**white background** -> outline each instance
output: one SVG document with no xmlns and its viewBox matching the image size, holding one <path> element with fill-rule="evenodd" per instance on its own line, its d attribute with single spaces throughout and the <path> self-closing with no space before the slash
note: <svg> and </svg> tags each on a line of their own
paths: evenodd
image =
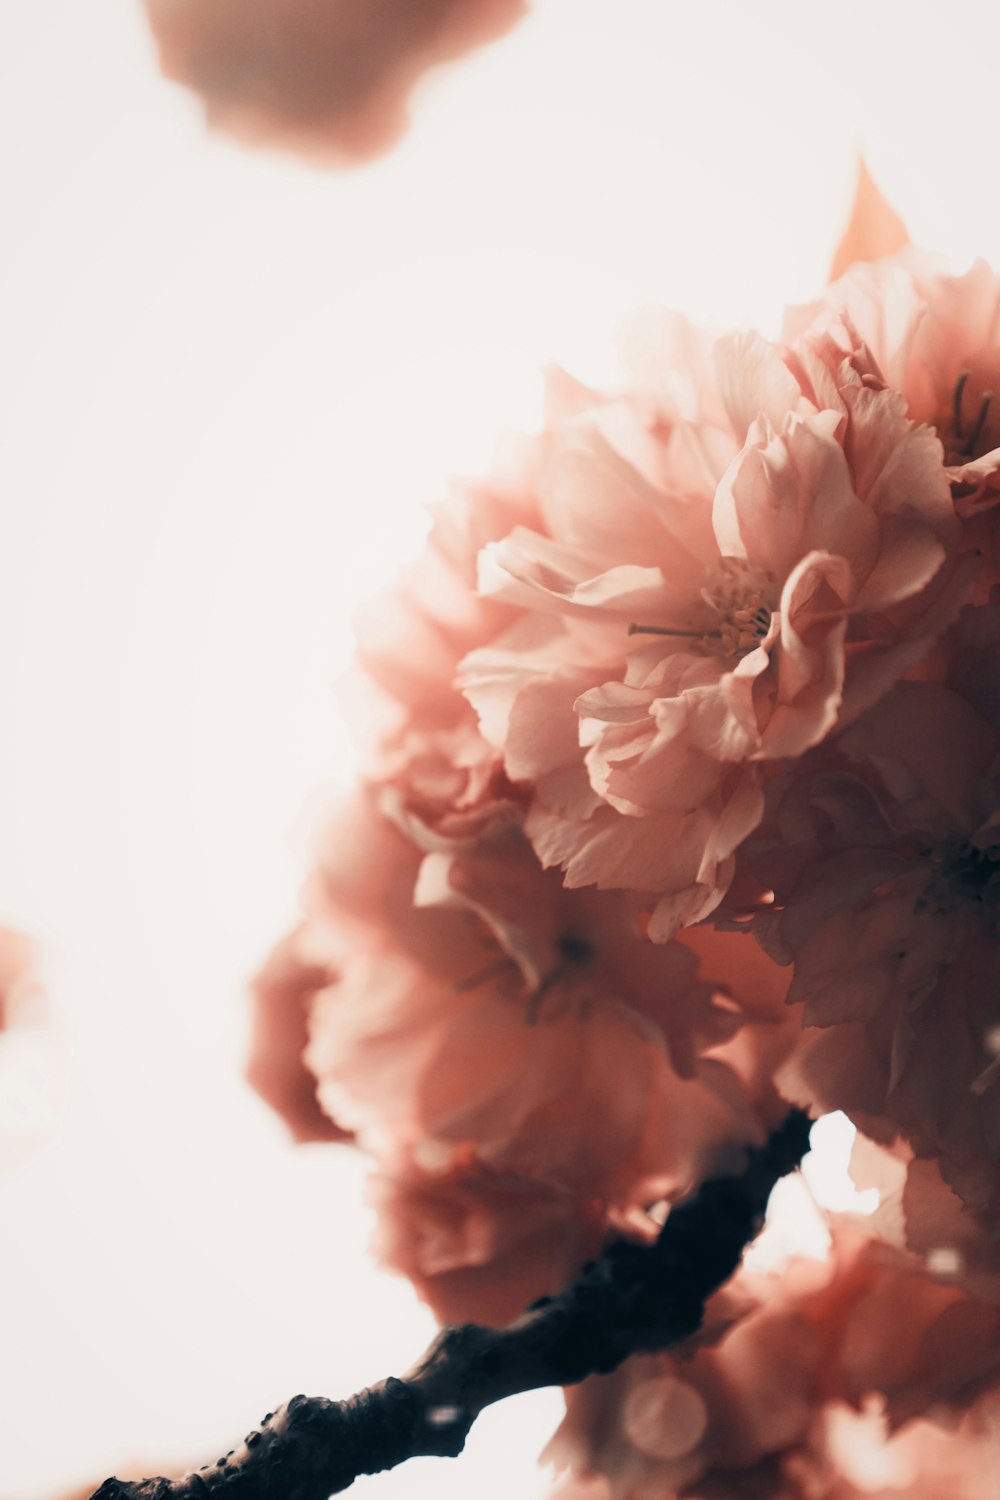
<svg viewBox="0 0 1000 1500">
<path fill-rule="evenodd" d="M 554 357 L 590 379 L 610 370 L 619 317 L 649 299 L 670 302 L 705 320 L 775 325 L 780 305 L 817 291 L 847 208 L 859 146 L 920 241 L 964 263 L 976 252 L 1000 261 L 995 62 L 1000 31 L 993 3 L 672 3 L 668 0 L 543 0 L 518 32 L 433 82 L 418 103 L 416 129 L 389 159 L 337 178 L 206 139 L 195 102 L 159 80 L 135 0 L 0 0 L 0 543 L 0 919 L 42 939 L 53 1024 L 0 1047 L 0 1500 L 36 1500 L 135 1460 L 155 1467 L 210 1458 L 296 1389 L 339 1395 L 408 1364 L 431 1329 L 407 1288 L 367 1265 L 361 1165 L 346 1152 L 289 1148 L 278 1125 L 240 1082 L 247 977 L 293 918 L 305 830 L 324 788 L 350 775 L 350 753 L 331 687 L 348 658 L 350 611 L 420 545 L 423 504 L 442 493 L 448 473 L 483 469 L 497 428 L 537 420 L 541 364 Z M 367 1484 L 368 1496 L 533 1497 L 546 1486 L 533 1464 L 560 1404 L 548 1392 L 487 1416 L 460 1464 L 423 1462 Z"/>
</svg>

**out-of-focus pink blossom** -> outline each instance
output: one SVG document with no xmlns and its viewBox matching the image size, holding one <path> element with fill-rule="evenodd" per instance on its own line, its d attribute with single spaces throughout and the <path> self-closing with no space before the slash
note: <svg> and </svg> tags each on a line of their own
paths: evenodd
<svg viewBox="0 0 1000 1500">
<path fill-rule="evenodd" d="M 645 314 L 631 335 L 628 388 L 610 396 L 553 373 L 542 433 L 516 446 L 490 480 L 459 490 L 437 515 L 425 556 L 361 621 L 357 703 L 374 712 L 366 743 L 366 788 L 325 837 L 298 928 L 263 991 L 282 1108 L 316 1107 L 299 1058 L 303 1041 L 320 1108 L 374 1157 L 379 1252 L 444 1318 L 505 1320 L 529 1297 L 558 1288 L 609 1231 L 651 1235 L 664 1207 L 737 1158 L 797 1101 L 815 1113 L 842 1108 L 859 1128 L 858 1183 L 879 1186 L 883 1202 L 865 1231 L 838 1228 L 828 1262 L 792 1264 L 779 1279 L 743 1274 L 714 1301 L 696 1342 L 576 1390 L 556 1451 L 577 1470 L 566 1496 L 660 1497 L 855 1500 L 863 1494 L 984 1500 L 980 1462 L 1000 1371 L 1000 512 L 1000 420 L 990 392 L 1000 358 L 997 282 L 982 266 L 957 279 L 905 247 L 899 221 L 868 191 L 841 254 L 883 254 L 873 266 L 852 265 L 816 306 L 791 314 L 780 343 L 749 334 L 714 340 L 672 315 Z"/>
<path fill-rule="evenodd" d="M 379 1257 L 407 1274 L 441 1316 L 497 1320 L 513 1315 L 519 1296 L 556 1290 L 609 1231 L 656 1232 L 645 1206 L 689 1191 L 711 1170 L 739 1164 L 739 1146 L 761 1140 L 786 1109 L 771 1080 L 795 1038 L 795 1022 L 784 1003 L 788 974 L 739 935 L 702 929 L 673 944 L 653 945 L 636 930 L 636 903 L 620 892 L 566 891 L 557 871 L 544 871 L 517 826 L 499 819 L 449 849 L 418 820 L 392 821 L 380 811 L 378 789 L 353 800 L 325 832 L 321 861 L 306 890 L 306 917 L 259 980 L 255 1076 L 303 1140 L 325 1133 L 315 1116 L 316 1079 L 320 1107 L 375 1157 Z M 309 1032 L 308 1083 L 299 1057 L 305 1016 Z"/>
<path fill-rule="evenodd" d="M 768 1277 L 743 1271 L 710 1307 L 706 1332 L 681 1352 L 634 1358 L 613 1375 L 593 1378 L 567 1392 L 567 1417 L 548 1450 L 551 1458 L 584 1480 L 602 1475 L 620 1500 L 667 1500 L 673 1496 L 847 1496 L 864 1489 L 864 1458 L 871 1478 L 906 1480 L 915 1453 L 937 1454 L 936 1472 L 950 1461 L 959 1475 L 972 1418 L 963 1437 L 914 1419 L 930 1411 L 950 1427 L 975 1405 L 978 1419 L 1000 1399 L 1000 1312 L 934 1280 L 920 1263 L 837 1225 L 833 1253 L 823 1262 L 795 1261 Z"/>
<path fill-rule="evenodd" d="M 949 275 L 935 258 L 908 247 L 905 228 L 881 196 L 863 167 L 854 217 L 833 265 L 838 278 L 821 302 L 788 311 L 784 336 L 792 342 L 812 326 L 827 326 L 832 319 L 846 321 L 864 341 L 890 385 L 904 397 L 911 419 L 934 426 L 943 443 L 947 470 L 960 514 L 969 514 L 1000 499 L 1000 277 L 981 259 L 962 275 Z"/>
<path fill-rule="evenodd" d="M 761 772 L 767 763 L 802 755 L 918 660 L 969 588 L 964 574 L 942 593 L 937 582 L 958 539 L 939 442 L 930 430 L 913 424 L 845 326 L 838 341 L 826 334 L 784 351 L 753 335 L 717 344 L 712 384 L 694 399 L 669 361 L 696 341 L 672 334 L 658 376 L 648 356 L 638 397 L 611 404 L 597 400 L 548 431 L 539 476 L 540 529 L 520 528 L 483 550 L 479 589 L 521 614 L 501 637 L 468 653 L 457 679 L 479 713 L 483 735 L 503 752 L 507 775 L 535 790 L 525 827 L 544 863 L 562 866 L 568 883 L 655 891 L 650 933 L 659 940 L 711 913 L 730 883 L 733 854 L 763 813 Z"/>
<path fill-rule="evenodd" d="M 878 1407 L 860 1412 L 836 1403 L 826 1409 L 805 1450 L 786 1461 L 788 1500 L 943 1500 L 990 1500 L 995 1486 L 996 1460 L 996 1426 L 1000 1412 L 1000 1400 L 995 1396 L 978 1402 L 973 1410 L 953 1425 L 940 1426 L 931 1421 L 916 1421 L 889 1435 Z M 723 1500 L 725 1489 L 706 1493 L 706 1500 Z"/>
<path fill-rule="evenodd" d="M 312 962 L 304 950 L 304 936 L 296 932 L 276 947 L 253 985 L 253 1020 L 250 1049 L 246 1067 L 246 1079 L 263 1100 L 282 1116 L 296 1142 L 344 1139 L 348 1135 L 321 1109 L 316 1097 L 316 1080 L 306 1066 L 303 1055 L 308 1039 L 308 1012 L 313 995 L 331 981 L 334 973 L 319 958 Z"/>
<path fill-rule="evenodd" d="M 586 1260 L 598 1250 L 607 1227 L 604 1206 L 598 1201 L 575 1197 L 514 1177 L 504 1177 L 472 1164 L 452 1166 L 436 1172 L 396 1161 L 371 1178 L 370 1200 L 378 1215 L 373 1251 L 382 1264 L 405 1275 L 443 1323 L 473 1321 L 500 1326 L 518 1317 L 536 1297 L 559 1294 Z"/>
<path fill-rule="evenodd" d="M 638 930 L 636 903 L 625 894 L 567 890 L 556 871 L 544 871 L 517 826 L 503 819 L 450 846 L 417 819 L 389 820 L 375 787 L 352 801 L 325 833 L 322 859 L 305 892 L 306 920 L 280 949 L 259 983 L 255 1077 L 303 1140 L 350 1129 L 376 1160 L 380 1255 L 409 1274 L 433 1306 L 452 1316 L 499 1318 L 527 1286 L 550 1291 L 609 1228 L 655 1232 L 646 1206 L 690 1191 L 709 1171 L 739 1165 L 739 1146 L 761 1140 L 786 1109 L 771 1080 L 793 1042 L 796 1022 L 784 1003 L 788 974 L 740 935 L 700 929 L 683 942 L 653 945 Z M 316 1094 L 333 1125 L 316 1119 Z M 303 1023 L 310 1041 L 302 1064 Z"/>
<path fill-rule="evenodd" d="M 944 680 L 901 682 L 839 739 L 840 758 L 823 771 L 789 775 L 780 801 L 748 857 L 773 894 L 773 905 L 757 918 L 757 929 L 776 958 L 795 961 L 789 1000 L 803 1002 L 806 1032 L 780 1077 L 788 1094 L 817 1108 L 843 1108 L 875 1139 L 888 1142 L 901 1131 L 919 1156 L 939 1158 L 945 1179 L 986 1224 L 1000 1224 L 1000 710 L 1000 605 L 968 606 L 948 639 L 950 661 Z"/>
<path fill-rule="evenodd" d="M 755 1071 L 741 1049 L 740 1030 L 756 1027 L 765 1048 L 786 1039 L 781 970 L 775 995 L 752 983 L 731 995 L 711 981 L 711 949 L 703 957 L 703 978 L 694 951 L 680 943 L 655 947 L 638 934 L 625 896 L 565 890 L 556 872 L 543 872 L 522 834 L 504 829 L 461 849 L 423 851 L 390 825 L 369 801 L 369 858 L 358 860 L 357 836 L 342 842 L 334 830 L 323 880 L 324 919 L 344 943 L 336 980 L 313 999 L 307 1060 L 319 1080 L 319 1097 L 333 1117 L 356 1128 L 363 1143 L 382 1156 L 404 1147 L 440 1167 L 464 1160 L 470 1151 L 484 1167 L 562 1192 L 621 1205 L 686 1190 L 703 1175 L 727 1144 L 758 1140 L 778 1107 L 766 1070 Z"/>
<path fill-rule="evenodd" d="M 383 803 L 422 840 L 447 846 L 500 822 L 519 817 L 527 798 L 505 773 L 502 756 L 480 733 L 476 712 L 455 686 L 459 663 L 472 649 L 499 636 L 515 619 L 515 611 L 477 593 L 477 562 L 482 549 L 519 526 L 537 524 L 535 444 L 511 439 L 502 448 L 488 483 L 456 485 L 450 497 L 433 511 L 433 524 L 423 557 L 402 574 L 395 587 L 382 593 L 361 611 L 356 623 L 358 647 L 356 668 L 348 683 L 348 704 L 362 744 L 367 775 L 381 785 Z"/>
<path fill-rule="evenodd" d="M 11 929 L 0 928 L 0 1032 L 11 1023 L 21 1002 L 27 997 L 30 986 L 30 975 L 34 959 L 34 948 L 30 941 L 21 934 Z"/>
<path fill-rule="evenodd" d="M 757 1464 L 748 1470 L 722 1470 L 706 1474 L 702 1480 L 683 1492 L 684 1500 L 946 1500 L 994 1500 L 996 1485 L 996 1425 L 1000 1412 L 1000 1401 L 983 1402 L 953 1427 L 943 1428 L 929 1421 L 917 1421 L 890 1435 L 877 1408 L 858 1412 L 838 1402 L 825 1406 L 800 1447 Z M 585 1480 L 567 1474 L 551 1493 L 551 1500 L 632 1500 L 628 1492 L 599 1475 Z M 677 1500 L 677 1491 L 657 1485 L 634 1492 L 636 1500 Z"/>
<path fill-rule="evenodd" d="M 406 128 L 409 96 L 416 82 L 430 66 L 456 57 L 502 34 L 524 14 L 524 0 L 144 0 L 165 76 L 192 88 L 203 97 L 210 124 L 252 145 L 277 146 L 322 163 L 354 163 L 387 149 Z"/>
<path fill-rule="evenodd" d="M 879 1206 L 866 1220 L 867 1231 L 899 1248 L 907 1248 L 920 1256 L 940 1281 L 959 1286 L 980 1300 L 1000 1304 L 1000 1246 L 943 1179 L 939 1160 L 915 1157 L 911 1147 L 902 1138 L 885 1147 L 858 1132 L 851 1157 L 850 1175 L 859 1188 L 874 1188 L 879 1194 Z"/>
</svg>

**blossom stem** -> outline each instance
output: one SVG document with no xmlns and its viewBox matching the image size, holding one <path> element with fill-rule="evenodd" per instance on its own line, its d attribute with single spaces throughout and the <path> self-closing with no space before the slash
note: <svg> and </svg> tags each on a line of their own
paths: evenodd
<svg viewBox="0 0 1000 1500">
<path fill-rule="evenodd" d="M 479 1411 L 502 1398 L 545 1386 L 574 1384 L 595 1373 L 608 1373 L 634 1353 L 665 1348 L 688 1338 L 700 1326 L 706 1301 L 737 1269 L 745 1247 L 761 1227 L 769 1194 L 780 1177 L 797 1167 L 808 1146 L 809 1117 L 794 1109 L 761 1148 L 749 1148 L 743 1174 L 709 1180 L 691 1199 L 673 1209 L 654 1244 L 615 1241 L 559 1296 L 540 1299 L 512 1324 L 499 1330 L 471 1324 L 443 1328 L 421 1359 L 402 1379 L 389 1378 L 343 1402 L 297 1395 L 248 1435 L 240 1446 L 215 1463 L 174 1481 L 159 1477 L 133 1482 L 107 1479 L 92 1500 L 321 1500 L 350 1486 L 358 1476 L 386 1470 L 414 1456 L 457 1456 Z"/>
</svg>

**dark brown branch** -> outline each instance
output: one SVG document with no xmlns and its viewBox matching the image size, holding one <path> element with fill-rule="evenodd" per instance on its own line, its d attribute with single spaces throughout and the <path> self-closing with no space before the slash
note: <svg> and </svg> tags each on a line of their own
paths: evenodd
<svg viewBox="0 0 1000 1500">
<path fill-rule="evenodd" d="M 616 1240 L 558 1297 L 540 1299 L 512 1325 L 498 1330 L 472 1325 L 445 1327 L 405 1378 L 390 1378 L 343 1402 L 297 1395 L 217 1463 L 173 1482 L 159 1477 L 130 1484 L 111 1477 L 97 1490 L 94 1500 L 317 1500 L 347 1488 L 358 1476 L 388 1469 L 415 1455 L 457 1456 L 479 1411 L 500 1399 L 539 1387 L 574 1384 L 592 1373 L 609 1373 L 633 1353 L 665 1348 L 684 1340 L 699 1328 L 707 1298 L 732 1275 L 760 1225 L 775 1181 L 798 1165 L 808 1146 L 809 1119 L 795 1109 L 761 1149 L 751 1149 L 742 1175 L 707 1181 L 694 1198 L 672 1210 L 655 1244 L 643 1246 Z"/>
</svg>

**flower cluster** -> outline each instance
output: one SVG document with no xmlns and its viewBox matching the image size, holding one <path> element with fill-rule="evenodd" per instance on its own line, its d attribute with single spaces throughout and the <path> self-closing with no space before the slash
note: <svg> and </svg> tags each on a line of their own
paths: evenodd
<svg viewBox="0 0 1000 1500">
<path fill-rule="evenodd" d="M 387 149 L 406 127 L 408 96 L 423 73 L 432 65 L 456 57 L 506 31 L 524 12 L 523 0 L 311 0 L 144 0 L 165 76 L 192 88 L 204 98 L 210 124 L 252 145 L 279 147 L 318 162 L 353 163 Z"/>
<path fill-rule="evenodd" d="M 372 726 L 366 785 L 324 837 L 301 928 L 284 943 L 258 987 L 265 1075 L 300 1136 L 349 1131 L 374 1159 L 379 1252 L 447 1319 L 503 1320 L 564 1282 L 610 1231 L 650 1236 L 671 1204 L 764 1135 L 789 1104 L 845 1112 L 860 1130 L 855 1176 L 883 1191 L 882 1209 L 863 1228 L 838 1226 L 828 1263 L 791 1267 L 780 1281 L 745 1275 L 723 1293 L 705 1333 L 684 1355 L 641 1359 L 575 1393 L 555 1454 L 577 1473 L 567 1497 L 610 1483 L 617 1497 L 756 1495 L 843 1499 L 864 1493 L 983 1495 L 981 1465 L 964 1463 L 996 1419 L 1000 1206 L 1000 279 L 981 263 L 959 278 L 905 247 L 847 271 L 814 307 L 793 309 L 777 342 L 751 333 L 714 339 L 672 315 L 646 313 L 630 337 L 628 388 L 606 396 L 553 373 L 543 433 L 509 448 L 488 481 L 456 492 L 436 516 L 425 556 L 359 623 L 359 679 Z M 876 203 L 866 243 L 899 225 Z"/>
</svg>

